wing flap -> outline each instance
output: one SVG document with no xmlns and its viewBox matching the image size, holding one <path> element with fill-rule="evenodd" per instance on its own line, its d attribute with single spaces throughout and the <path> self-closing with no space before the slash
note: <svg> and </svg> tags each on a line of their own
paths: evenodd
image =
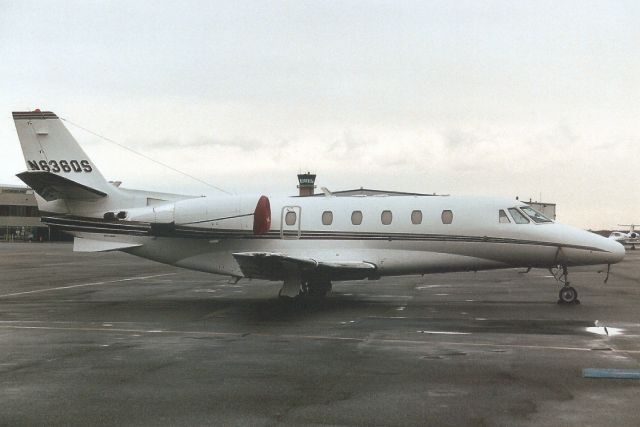
<svg viewBox="0 0 640 427">
<path fill-rule="evenodd" d="M 375 277 L 376 265 L 366 261 L 353 261 L 327 262 L 305 257 L 295 257 L 280 253 L 258 252 L 233 253 L 233 255 L 245 277 L 272 280 L 285 280 L 286 272 L 292 268 L 296 268 L 302 276 L 309 276 L 314 273 L 318 273 L 328 277 L 332 280 L 355 280 Z"/>
</svg>

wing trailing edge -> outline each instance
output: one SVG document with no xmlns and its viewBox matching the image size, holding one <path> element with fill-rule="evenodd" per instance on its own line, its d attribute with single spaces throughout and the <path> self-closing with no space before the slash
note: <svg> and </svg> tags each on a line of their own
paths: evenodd
<svg viewBox="0 0 640 427">
<path fill-rule="evenodd" d="M 272 280 L 283 280 L 291 268 L 297 269 L 303 277 L 313 273 L 320 273 L 334 280 L 357 280 L 377 277 L 376 273 L 377 265 L 364 261 L 353 261 L 327 262 L 305 257 L 295 257 L 280 253 L 258 252 L 244 252 L 233 254 L 242 272 L 245 277 Z"/>
</svg>

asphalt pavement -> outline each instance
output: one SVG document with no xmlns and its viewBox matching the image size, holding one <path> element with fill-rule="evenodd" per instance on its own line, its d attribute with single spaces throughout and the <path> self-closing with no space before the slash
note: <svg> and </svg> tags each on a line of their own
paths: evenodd
<svg viewBox="0 0 640 427">
<path fill-rule="evenodd" d="M 571 283 L 578 290 L 581 305 L 557 305 L 558 286 L 547 270 L 507 270 L 486 272 L 444 274 L 337 283 L 328 297 L 284 303 L 277 298 L 279 283 L 254 280 L 233 284 L 223 277 L 174 268 L 121 253 L 73 253 L 71 244 L 1 243 L 0 252 L 0 425 L 340 425 L 359 426 L 466 425 L 625 426 L 640 425 L 640 379 L 584 378 L 583 369 L 640 370 L 640 251 L 630 251 L 623 263 L 613 266 L 608 283 L 603 283 L 605 272 L 570 270 Z"/>
</svg>

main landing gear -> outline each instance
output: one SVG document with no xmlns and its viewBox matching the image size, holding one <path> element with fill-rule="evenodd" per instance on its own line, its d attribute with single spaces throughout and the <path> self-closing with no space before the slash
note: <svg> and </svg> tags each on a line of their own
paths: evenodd
<svg viewBox="0 0 640 427">
<path fill-rule="evenodd" d="M 555 271 L 550 269 L 551 273 L 562 286 L 559 292 L 558 304 L 579 304 L 578 295 L 576 289 L 571 286 L 568 280 L 568 271 L 566 265 L 559 266 Z"/>
<path fill-rule="evenodd" d="M 293 286 L 285 282 L 285 283 L 278 293 L 279 298 L 288 300 L 296 298 L 319 297 L 324 297 L 331 291 L 332 287 L 331 281 L 327 280 L 317 281 L 319 280 L 314 281 L 311 280 L 307 281 L 301 281 L 295 291 L 293 290 Z"/>
</svg>

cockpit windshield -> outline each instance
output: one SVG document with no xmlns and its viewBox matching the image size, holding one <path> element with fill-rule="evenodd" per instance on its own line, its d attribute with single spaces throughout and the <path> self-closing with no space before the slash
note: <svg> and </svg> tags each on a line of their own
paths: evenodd
<svg viewBox="0 0 640 427">
<path fill-rule="evenodd" d="M 541 213 L 530 207 L 526 206 L 521 206 L 520 209 L 536 223 L 549 223 L 553 222 L 553 221 Z"/>
<path fill-rule="evenodd" d="M 514 220 L 515 224 L 527 224 L 530 222 L 528 218 L 516 208 L 508 208 L 508 210 Z"/>
</svg>

